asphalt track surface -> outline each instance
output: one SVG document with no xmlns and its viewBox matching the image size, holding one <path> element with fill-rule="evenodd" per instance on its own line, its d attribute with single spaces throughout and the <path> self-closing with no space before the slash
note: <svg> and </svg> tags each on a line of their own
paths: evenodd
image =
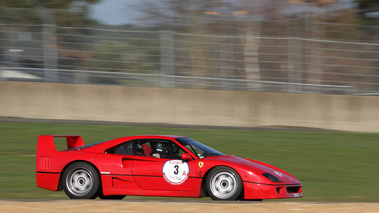
<svg viewBox="0 0 379 213">
<path fill-rule="evenodd" d="M 260 202 L 198 202 L 158 201 L 130 201 L 122 200 L 118 201 L 102 200 L 0 200 L 0 212 L 4 213 L 8 212 L 87 212 L 95 213 L 97 212 L 126 212 L 163 213 L 176 213 L 215 212 L 219 213 L 230 212 L 236 212 L 240 213 L 247 212 L 262 212 L 266 213 L 289 212 L 298 212 L 311 213 L 318 212 L 327 213 L 331 212 L 352 213 L 362 212 L 367 213 L 379 213 L 379 203 L 328 203 L 285 201 L 281 202 L 264 201 Z"/>
</svg>

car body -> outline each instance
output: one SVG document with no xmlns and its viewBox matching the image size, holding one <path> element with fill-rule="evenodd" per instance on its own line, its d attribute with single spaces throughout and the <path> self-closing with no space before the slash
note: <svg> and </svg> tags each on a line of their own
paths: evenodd
<svg viewBox="0 0 379 213">
<path fill-rule="evenodd" d="M 37 186 L 43 188 L 54 191 L 59 191 L 63 189 L 68 196 L 73 199 L 92 199 L 98 197 L 105 199 L 122 199 L 125 195 L 148 196 L 196 197 L 208 196 L 215 200 L 255 200 L 303 197 L 301 182 L 287 172 L 265 163 L 254 160 L 223 154 L 203 144 L 187 137 L 164 135 L 128 136 L 86 145 L 79 135 L 41 135 L 38 139 L 36 162 L 36 176 Z M 54 138 L 58 137 L 65 138 L 67 143 L 67 149 L 59 151 L 55 149 Z"/>
</svg>

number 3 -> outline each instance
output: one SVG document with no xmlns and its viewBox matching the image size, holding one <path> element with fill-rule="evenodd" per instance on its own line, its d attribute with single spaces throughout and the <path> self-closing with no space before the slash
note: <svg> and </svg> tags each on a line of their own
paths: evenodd
<svg viewBox="0 0 379 213">
<path fill-rule="evenodd" d="M 177 175 L 179 173 L 178 168 L 179 170 L 179 166 L 177 165 L 174 166 L 175 169 L 174 174 Z"/>
</svg>

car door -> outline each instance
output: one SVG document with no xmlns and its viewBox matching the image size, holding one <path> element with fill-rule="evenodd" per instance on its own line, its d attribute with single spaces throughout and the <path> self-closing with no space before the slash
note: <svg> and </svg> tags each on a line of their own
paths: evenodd
<svg viewBox="0 0 379 213">
<path fill-rule="evenodd" d="M 118 145 L 107 150 L 102 154 L 97 155 L 93 162 L 99 170 L 101 176 L 104 193 L 105 192 L 122 194 L 123 193 L 129 193 L 140 189 L 135 182 L 133 177 L 131 168 L 132 168 L 134 154 L 133 156 L 133 142 L 125 142 Z"/>
<path fill-rule="evenodd" d="M 132 176 L 131 167 L 132 169 L 132 161 L 125 162 L 124 158 L 128 156 L 133 156 L 133 144 L 134 143 L 126 141 L 128 142 L 121 143 L 113 147 L 107 149 L 103 154 L 99 154 L 94 160 L 93 163 L 97 166 L 99 170 L 101 175 L 111 175 L 109 174 L 115 175 Z"/>
<path fill-rule="evenodd" d="M 198 171 L 197 164 L 193 161 L 188 162 L 181 160 L 180 156 L 177 155 L 180 147 L 173 142 L 168 140 L 159 140 L 156 139 L 152 140 L 144 140 L 136 142 L 136 147 L 142 146 L 144 144 L 149 146 L 151 150 L 150 156 L 141 156 L 133 159 L 132 173 L 137 184 L 141 189 L 148 190 L 185 191 L 194 191 L 196 187 L 200 187 L 201 179 L 197 176 Z M 160 157 L 154 157 L 152 156 L 159 153 Z"/>
</svg>

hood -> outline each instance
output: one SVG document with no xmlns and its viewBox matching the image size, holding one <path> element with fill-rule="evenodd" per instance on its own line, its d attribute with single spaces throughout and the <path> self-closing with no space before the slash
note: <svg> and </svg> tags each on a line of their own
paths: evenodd
<svg viewBox="0 0 379 213">
<path fill-rule="evenodd" d="M 300 181 L 285 171 L 271 165 L 261 162 L 249 159 L 237 157 L 232 155 L 228 155 L 224 156 L 213 157 L 212 161 L 213 160 L 221 161 L 227 165 L 237 170 L 239 173 L 243 181 L 253 182 L 267 184 L 300 184 Z M 262 175 L 268 173 L 277 178 L 282 182 L 274 182 Z"/>
</svg>

